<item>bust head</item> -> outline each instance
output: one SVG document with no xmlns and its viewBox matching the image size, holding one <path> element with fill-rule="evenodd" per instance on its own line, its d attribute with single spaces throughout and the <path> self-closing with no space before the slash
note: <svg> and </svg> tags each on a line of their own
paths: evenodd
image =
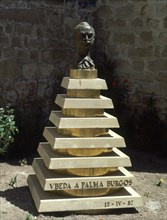
<svg viewBox="0 0 167 220">
<path fill-rule="evenodd" d="M 95 33 L 94 29 L 86 22 L 81 22 L 81 23 L 77 25 L 74 29 L 74 33 L 75 41 L 77 49 L 79 49 L 81 47 L 90 48 L 90 46 L 94 43 Z"/>
<path fill-rule="evenodd" d="M 92 68 L 94 66 L 93 62 L 90 57 L 90 49 L 94 42 L 95 36 L 95 32 L 93 28 L 86 22 L 81 22 L 81 23 L 77 25 L 74 29 L 74 35 L 76 48 L 76 52 L 77 64 L 83 61 L 90 61 L 90 66 L 86 65 L 88 69 L 89 68 Z"/>
</svg>

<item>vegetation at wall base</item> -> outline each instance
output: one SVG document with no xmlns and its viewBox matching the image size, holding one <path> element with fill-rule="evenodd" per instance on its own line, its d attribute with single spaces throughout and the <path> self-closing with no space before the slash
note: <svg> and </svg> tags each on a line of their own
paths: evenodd
<svg viewBox="0 0 167 220">
<path fill-rule="evenodd" d="M 0 156 L 5 156 L 3 155 L 7 154 L 7 153 L 11 146 L 14 141 L 15 134 L 18 133 L 18 128 L 16 126 L 14 113 L 14 109 L 11 108 L 7 106 L 8 107 L 2 108 L 0 108 Z"/>
</svg>

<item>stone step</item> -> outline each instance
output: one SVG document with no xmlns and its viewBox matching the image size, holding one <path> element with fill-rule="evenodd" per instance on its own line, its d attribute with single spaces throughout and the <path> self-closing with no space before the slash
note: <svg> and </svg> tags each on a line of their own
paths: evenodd
<svg viewBox="0 0 167 220">
<path fill-rule="evenodd" d="M 43 135 L 50 144 L 53 149 L 57 149 L 76 148 L 105 148 L 122 147 L 126 147 L 126 145 L 123 137 L 122 137 L 109 129 L 109 134 L 105 136 L 93 137 L 77 137 L 65 136 L 57 133 L 55 127 L 45 127 L 43 134 Z"/>
<path fill-rule="evenodd" d="M 139 194 L 134 191 L 131 187 L 125 187 L 118 191 L 110 195 L 105 196 L 101 197 L 82 197 L 76 198 L 68 196 L 61 196 L 54 193 L 43 191 L 37 178 L 34 174 L 30 174 L 28 177 L 27 182 L 29 186 L 30 190 L 38 212 L 51 212 L 70 211 L 91 210 L 100 210 L 120 208 L 129 208 L 142 206 L 143 204 L 142 200 Z"/>
<path fill-rule="evenodd" d="M 107 87 L 106 83 L 104 79 L 96 78 L 98 79 L 72 79 L 68 77 L 64 77 L 61 84 L 62 87 L 68 89 L 89 90 L 106 90 L 107 88 Z"/>
<path fill-rule="evenodd" d="M 61 111 L 52 111 L 50 115 L 49 119 L 56 127 L 60 129 L 73 128 L 119 128 L 119 124 L 117 118 L 105 112 L 104 115 L 105 116 L 93 117 L 78 117 L 66 116 L 61 113 Z"/>
<path fill-rule="evenodd" d="M 96 79 L 97 77 L 97 71 L 98 73 L 97 69 L 70 69 L 70 78 L 79 79 Z"/>
<path fill-rule="evenodd" d="M 130 158 L 125 154 L 116 148 L 113 148 L 113 151 L 111 152 L 106 156 L 106 155 L 95 157 L 83 157 L 63 156 L 58 154 L 54 151 L 52 150 L 50 145 L 46 142 L 42 142 L 44 143 L 40 143 L 38 148 L 38 152 L 48 169 L 56 169 L 54 170 L 61 169 L 66 169 L 85 168 L 97 168 L 116 167 L 122 167 L 131 166 Z"/>
<path fill-rule="evenodd" d="M 65 94 L 58 94 L 54 102 L 62 108 L 66 109 L 70 108 L 68 109 L 114 109 L 113 104 L 111 99 L 104 96 L 100 96 L 99 98 L 75 98 L 69 97 Z"/>
<path fill-rule="evenodd" d="M 44 163 L 41 158 L 35 158 L 32 165 L 36 175 L 43 189 L 43 190 L 47 191 L 77 189 L 96 189 L 109 188 L 107 189 L 114 188 L 118 188 L 127 186 L 131 186 L 135 183 L 136 183 L 134 176 L 128 171 L 124 168 L 123 167 L 119 167 L 118 171 L 117 171 L 106 176 L 90 177 L 82 177 L 63 175 L 58 174 L 51 170 L 47 169 Z"/>
</svg>

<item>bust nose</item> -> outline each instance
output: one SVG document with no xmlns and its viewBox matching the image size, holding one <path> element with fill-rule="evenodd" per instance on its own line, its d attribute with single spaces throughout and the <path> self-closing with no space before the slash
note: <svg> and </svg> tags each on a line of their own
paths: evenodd
<svg viewBox="0 0 167 220">
<path fill-rule="evenodd" d="M 83 39 L 83 41 L 87 41 L 86 42 L 89 40 L 88 35 L 85 35 Z"/>
<path fill-rule="evenodd" d="M 86 35 L 85 38 L 87 41 L 89 39 L 88 35 Z"/>
</svg>

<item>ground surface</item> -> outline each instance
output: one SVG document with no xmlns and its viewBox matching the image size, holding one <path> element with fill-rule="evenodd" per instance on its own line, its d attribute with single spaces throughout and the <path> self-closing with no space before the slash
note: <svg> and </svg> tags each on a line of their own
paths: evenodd
<svg viewBox="0 0 167 220">
<path fill-rule="evenodd" d="M 163 159 L 155 155 L 137 151 L 129 150 L 125 152 L 130 156 L 133 166 L 129 169 L 135 176 L 137 180 L 137 184 L 133 187 L 142 197 L 144 202 L 144 206 L 140 208 L 136 209 L 123 209 L 111 210 L 107 213 L 103 214 L 90 214 L 86 213 L 82 214 L 74 213 L 46 213 L 40 214 L 37 212 L 27 185 L 26 180 L 29 173 L 33 172 L 31 165 L 20 165 L 18 160 L 0 161 L 0 188 L 1 192 L 0 209 L 0 219 L 5 220 L 31 220 L 35 219 L 40 220 L 83 220 L 148 220 L 167 220 L 167 159 Z M 165 181 L 158 187 L 157 184 L 162 178 Z M 17 175 L 16 184 L 10 180 Z M 33 158 L 27 158 L 28 164 L 31 164 Z"/>
</svg>

